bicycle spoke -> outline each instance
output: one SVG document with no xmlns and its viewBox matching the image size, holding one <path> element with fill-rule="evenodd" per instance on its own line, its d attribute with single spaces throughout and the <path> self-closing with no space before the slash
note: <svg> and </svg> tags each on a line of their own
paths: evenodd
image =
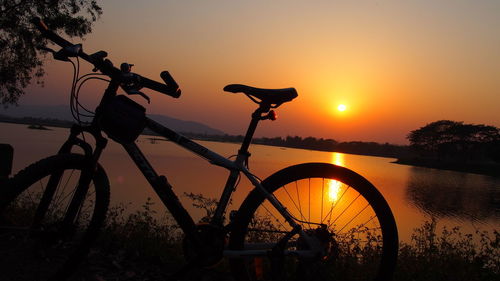
<svg viewBox="0 0 500 281">
<path fill-rule="evenodd" d="M 350 188 L 350 186 L 348 186 L 348 188 L 344 190 L 344 191 L 340 197 L 334 205 L 332 202 L 332 206 L 329 212 L 328 213 L 325 217 L 325 219 L 327 215 L 328 216 L 329 216 L 328 222 L 332 221 L 331 220 L 332 214 L 333 214 L 333 210 L 341 201 L 344 195 Z M 327 225 L 330 227 L 331 224 Z"/>
<path fill-rule="evenodd" d="M 340 230 L 337 231 L 340 232 L 355 219 L 367 208 L 371 205 L 367 204 L 366 205 L 366 206 L 354 216 L 352 217 L 350 221 L 345 224 Z"/>
<path fill-rule="evenodd" d="M 308 179 L 308 189 L 309 193 L 308 191 L 309 197 L 308 211 L 309 217 L 309 222 L 311 219 L 311 213 L 310 215 L 311 207 L 311 190 L 310 179 Z"/>
<path fill-rule="evenodd" d="M 358 194 L 358 196 L 352 201 L 351 202 L 337 217 L 332 223 L 328 225 L 329 227 L 337 221 L 350 207 L 361 195 L 362 194 Z"/>
<path fill-rule="evenodd" d="M 33 191 L 29 190 L 28 189 L 27 194 L 28 198 L 31 204 L 33 205 L 37 204 L 34 202 L 37 200 L 34 200 L 31 193 Z M 45 186 L 42 182 L 42 180 L 38 181 L 38 182 L 40 186 L 40 190 L 44 190 L 44 186 Z"/>
<path fill-rule="evenodd" d="M 276 216 L 263 204 L 262 206 L 275 220 L 276 221 L 284 228 L 282 229 L 286 229 L 286 228 Z"/>
<path fill-rule="evenodd" d="M 60 202 L 59 199 L 60 196 L 62 196 L 62 193 L 63 195 L 66 188 L 69 184 L 68 184 L 72 177 L 74 172 L 74 170 L 71 170 L 71 172 L 62 189 L 60 192 L 57 193 L 60 195 L 56 196 L 56 202 Z M 59 190 L 60 185 L 61 181 L 58 182 L 57 190 Z M 61 176 L 62 177 L 63 173 Z"/>
<path fill-rule="evenodd" d="M 321 219 L 320 223 L 323 223 L 323 206 L 324 190 L 324 185 L 325 181 L 324 180 L 326 179 L 322 178 L 321 193 L 321 202 L 320 215 L 320 219 Z"/>
<path fill-rule="evenodd" d="M 298 211 L 300 215 L 301 219 L 305 219 L 304 215 L 303 214 L 301 209 L 297 205 L 293 199 L 290 194 L 287 190 L 286 186 L 284 186 L 284 189 L 291 201 L 295 207 Z M 300 202 L 299 200 L 299 204 L 300 206 Z"/>
<path fill-rule="evenodd" d="M 295 181 L 295 184 L 297 196 L 299 207 L 301 214 L 302 214 L 301 202 L 299 192 L 298 183 L 299 182 Z M 302 215 L 302 218 L 305 219 L 305 216 Z"/>
</svg>

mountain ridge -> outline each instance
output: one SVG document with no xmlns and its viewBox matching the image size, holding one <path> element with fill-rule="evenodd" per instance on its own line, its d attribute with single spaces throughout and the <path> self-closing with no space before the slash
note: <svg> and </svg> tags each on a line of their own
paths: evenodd
<svg viewBox="0 0 500 281">
<path fill-rule="evenodd" d="M 23 118 L 27 117 L 36 118 L 58 119 L 64 121 L 73 121 L 74 119 L 67 105 L 21 105 L 23 106 L 4 108 L 0 108 L 0 114 L 6 116 L 16 118 Z M 190 133 L 210 135 L 226 135 L 223 131 L 211 127 L 205 124 L 195 121 L 183 120 L 160 114 L 147 114 L 148 117 L 173 130 L 183 133 Z M 81 120 L 88 120 L 88 118 L 84 118 Z"/>
</svg>

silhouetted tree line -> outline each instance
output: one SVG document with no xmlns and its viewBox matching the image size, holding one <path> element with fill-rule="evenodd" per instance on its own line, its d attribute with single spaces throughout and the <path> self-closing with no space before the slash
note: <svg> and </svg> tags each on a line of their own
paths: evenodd
<svg viewBox="0 0 500 281">
<path fill-rule="evenodd" d="M 428 124 L 416 130 L 410 132 L 407 137 L 411 146 L 398 145 L 383 143 L 354 141 L 348 142 L 339 142 L 333 139 L 293 136 L 268 138 L 270 137 L 254 138 L 253 143 L 257 144 L 313 150 L 398 158 L 400 163 L 417 164 L 423 160 L 439 160 L 445 162 L 478 163 L 493 162 L 500 163 L 500 128 L 481 124 L 477 125 L 447 120 L 440 120 Z M 29 117 L 19 118 L 0 115 L 0 122 L 28 124 L 35 124 L 60 127 L 70 127 L 73 122 L 69 121 L 47 118 L 35 118 Z M 204 140 L 240 143 L 244 140 L 244 135 L 210 135 L 185 132 L 186 137 Z M 143 134 L 157 135 L 150 131 L 145 130 Z"/>
<path fill-rule="evenodd" d="M 367 155 L 373 156 L 392 157 L 397 158 L 401 157 L 405 157 L 409 152 L 408 146 L 398 145 L 391 144 L 387 143 L 382 144 L 374 142 L 367 142 L 353 141 L 351 142 L 341 142 L 335 147 L 335 151 L 345 153 Z"/>
<path fill-rule="evenodd" d="M 302 138 L 298 136 L 288 136 L 285 138 L 278 137 L 272 138 L 265 138 L 267 137 L 260 138 L 256 138 L 253 143 L 260 144 L 278 146 L 296 148 L 316 150 L 325 151 L 333 151 L 334 147 L 338 144 L 335 140 L 331 139 L 327 139 L 310 137 Z"/>
<path fill-rule="evenodd" d="M 332 152 L 337 152 L 377 156 L 388 157 L 396 157 L 394 158 L 405 156 L 408 152 L 408 146 L 402 146 L 390 144 L 388 143 L 382 144 L 374 142 L 362 142 L 358 141 L 348 142 L 339 142 L 333 139 L 329 139 L 310 137 L 303 138 L 299 136 L 288 136 L 286 137 L 275 137 L 271 138 L 267 137 L 258 138 L 254 138 L 253 143 L 258 144 L 294 148 L 313 150 Z M 232 135 L 214 136 L 198 134 L 189 134 L 188 132 L 187 136 L 194 138 L 206 140 L 241 143 L 244 139 L 244 135 Z"/>
<path fill-rule="evenodd" d="M 428 158 L 451 162 L 455 161 L 466 162 L 482 162 L 489 161 L 500 162 L 500 129 L 496 127 L 481 124 L 477 125 L 447 120 L 440 120 L 428 124 L 416 130 L 410 132 L 407 138 L 410 142 L 410 148 L 422 158 Z"/>
</svg>

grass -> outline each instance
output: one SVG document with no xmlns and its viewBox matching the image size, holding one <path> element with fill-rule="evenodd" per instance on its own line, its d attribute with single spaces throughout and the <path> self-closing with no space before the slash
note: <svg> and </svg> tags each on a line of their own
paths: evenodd
<svg viewBox="0 0 500 281">
<path fill-rule="evenodd" d="M 105 226 L 99 238 L 86 261 L 81 267 L 76 275 L 85 275 L 84 279 L 74 279 L 78 280 L 111 280 L 115 281 L 128 280 L 166 280 L 186 263 L 183 252 L 183 236 L 182 232 L 169 213 L 159 214 L 152 208 L 154 203 L 149 198 L 140 209 L 126 216 L 128 206 L 124 204 L 116 205 L 109 210 Z M 224 280 L 229 278 L 227 263 L 221 263 L 217 266 L 209 269 L 190 270 L 185 280 Z M 196 194 L 184 194 L 193 201 L 193 207 L 203 209 L 207 212 L 207 216 L 201 219 L 202 223 L 215 210 L 212 206 L 218 202 Z"/>
<path fill-rule="evenodd" d="M 436 227 L 437 221 L 434 219 L 426 222 L 420 227 L 415 229 L 410 243 L 401 243 L 399 251 L 398 268 L 395 274 L 395 280 L 468 280 L 472 281 L 477 280 L 500 280 L 500 234 L 496 229 L 492 233 L 478 230 L 474 233 L 469 233 L 465 234 L 460 231 L 460 227 L 452 227 L 454 228 L 443 227 L 440 231 Z"/>
<path fill-rule="evenodd" d="M 120 204 L 112 207 L 108 213 L 106 224 L 85 262 L 82 264 L 72 280 L 114 281 L 135 280 L 167 280 L 170 274 L 178 270 L 184 262 L 182 233 L 172 218 L 168 213 L 159 214 L 154 210 L 152 201 L 148 199 L 141 208 L 129 214 L 127 204 Z M 435 280 L 500 280 L 500 233 L 496 230 L 490 232 L 478 230 L 474 233 L 463 233 L 459 227 L 444 227 L 437 229 L 437 219 L 432 219 L 414 230 L 410 241 L 400 243 L 398 263 L 394 280 L 430 281 Z M 208 269 L 190 270 L 187 280 L 231 280 L 227 262 L 222 262 L 216 266 Z M 192 200 L 192 205 L 205 211 L 207 216 L 202 221 L 213 213 L 216 200 L 206 198 L 198 194 L 184 194 Z M 348 244 L 350 249 L 356 249 L 355 242 Z M 263 237 L 253 237 L 257 240 L 267 238 Z M 365 245 L 364 251 L 370 251 Z M 372 243 L 376 248 L 378 243 Z M 265 224 L 270 222 L 260 222 Z"/>
<path fill-rule="evenodd" d="M 435 280 L 500 280 L 500 234 L 497 230 L 490 232 L 478 230 L 474 233 L 462 233 L 459 227 L 445 227 L 437 229 L 437 219 L 433 219 L 414 229 L 411 241 L 400 243 L 398 264 L 394 280 L 430 281 Z M 121 205 L 113 208 L 109 215 L 107 225 L 103 232 L 95 250 L 101 257 L 105 257 L 110 268 L 127 268 L 132 279 L 122 276 L 115 279 L 106 278 L 102 280 L 160 280 L 183 262 L 182 245 L 182 234 L 169 215 L 159 216 L 151 209 L 152 201 L 147 201 L 141 209 L 132 214 L 125 217 L 121 216 L 125 210 L 125 206 Z M 215 202 L 201 196 L 192 194 L 187 196 L 193 200 L 193 206 L 207 210 L 207 217 L 213 210 L 210 206 Z M 223 264 L 203 274 L 218 274 L 228 268 Z M 110 275 L 103 270 L 102 276 Z"/>
<path fill-rule="evenodd" d="M 182 245 L 182 235 L 177 226 L 169 215 L 159 216 L 152 208 L 152 202 L 149 198 L 138 211 L 124 216 L 128 206 L 123 204 L 112 207 L 108 213 L 106 225 L 102 230 L 101 234 L 80 272 L 85 272 L 85 276 L 93 276 L 98 280 L 165 280 L 170 273 L 183 262 Z"/>
</svg>

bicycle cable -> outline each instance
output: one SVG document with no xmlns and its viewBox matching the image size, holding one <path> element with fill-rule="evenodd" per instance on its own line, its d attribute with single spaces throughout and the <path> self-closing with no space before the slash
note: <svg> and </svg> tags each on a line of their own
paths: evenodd
<svg viewBox="0 0 500 281">
<path fill-rule="evenodd" d="M 87 118 L 91 118 L 95 116 L 95 112 L 85 107 L 79 100 L 82 87 L 85 83 L 91 80 L 98 80 L 108 82 L 111 80 L 100 77 L 101 76 L 106 76 L 106 75 L 99 73 L 94 72 L 85 74 L 80 77 L 80 63 L 78 57 L 76 59 L 76 63 L 72 60 L 67 60 L 72 64 L 73 68 L 73 75 L 72 84 L 70 92 L 70 107 L 71 113 L 74 119 L 80 125 L 89 123 L 83 121 L 81 117 Z"/>
<path fill-rule="evenodd" d="M 98 74 L 91 73 L 84 75 L 88 78 L 83 79 L 85 80 L 80 80 L 83 76 L 78 79 L 77 83 L 80 82 L 76 89 L 75 96 L 76 105 L 90 115 L 86 115 L 82 113 L 80 113 L 81 116 L 88 117 L 93 117 L 95 113 L 95 112 L 92 111 L 88 109 L 79 102 L 79 95 L 81 88 L 85 82 L 89 81 L 90 80 L 99 80 L 107 82 L 109 82 L 109 80 L 104 78 L 98 77 L 97 78 L 97 75 L 101 75 L 102 76 L 104 74 Z M 90 76 L 92 75 L 96 75 L 96 76 Z"/>
<path fill-rule="evenodd" d="M 71 63 L 73 67 L 73 74 L 70 92 L 70 111 L 73 118 L 80 126 L 87 125 L 91 122 L 84 122 L 81 117 L 87 118 L 91 118 L 95 116 L 95 112 L 88 109 L 80 103 L 79 98 L 80 91 L 83 85 L 87 82 L 91 80 L 99 80 L 107 82 L 111 82 L 109 80 L 98 76 L 107 76 L 101 73 L 92 72 L 80 76 L 80 62 L 78 57 L 76 57 L 76 63 L 71 59 L 69 57 L 67 61 Z M 85 135 L 82 131 L 81 136 L 85 142 Z M 81 112 L 80 109 L 84 111 L 85 113 Z"/>
</svg>

